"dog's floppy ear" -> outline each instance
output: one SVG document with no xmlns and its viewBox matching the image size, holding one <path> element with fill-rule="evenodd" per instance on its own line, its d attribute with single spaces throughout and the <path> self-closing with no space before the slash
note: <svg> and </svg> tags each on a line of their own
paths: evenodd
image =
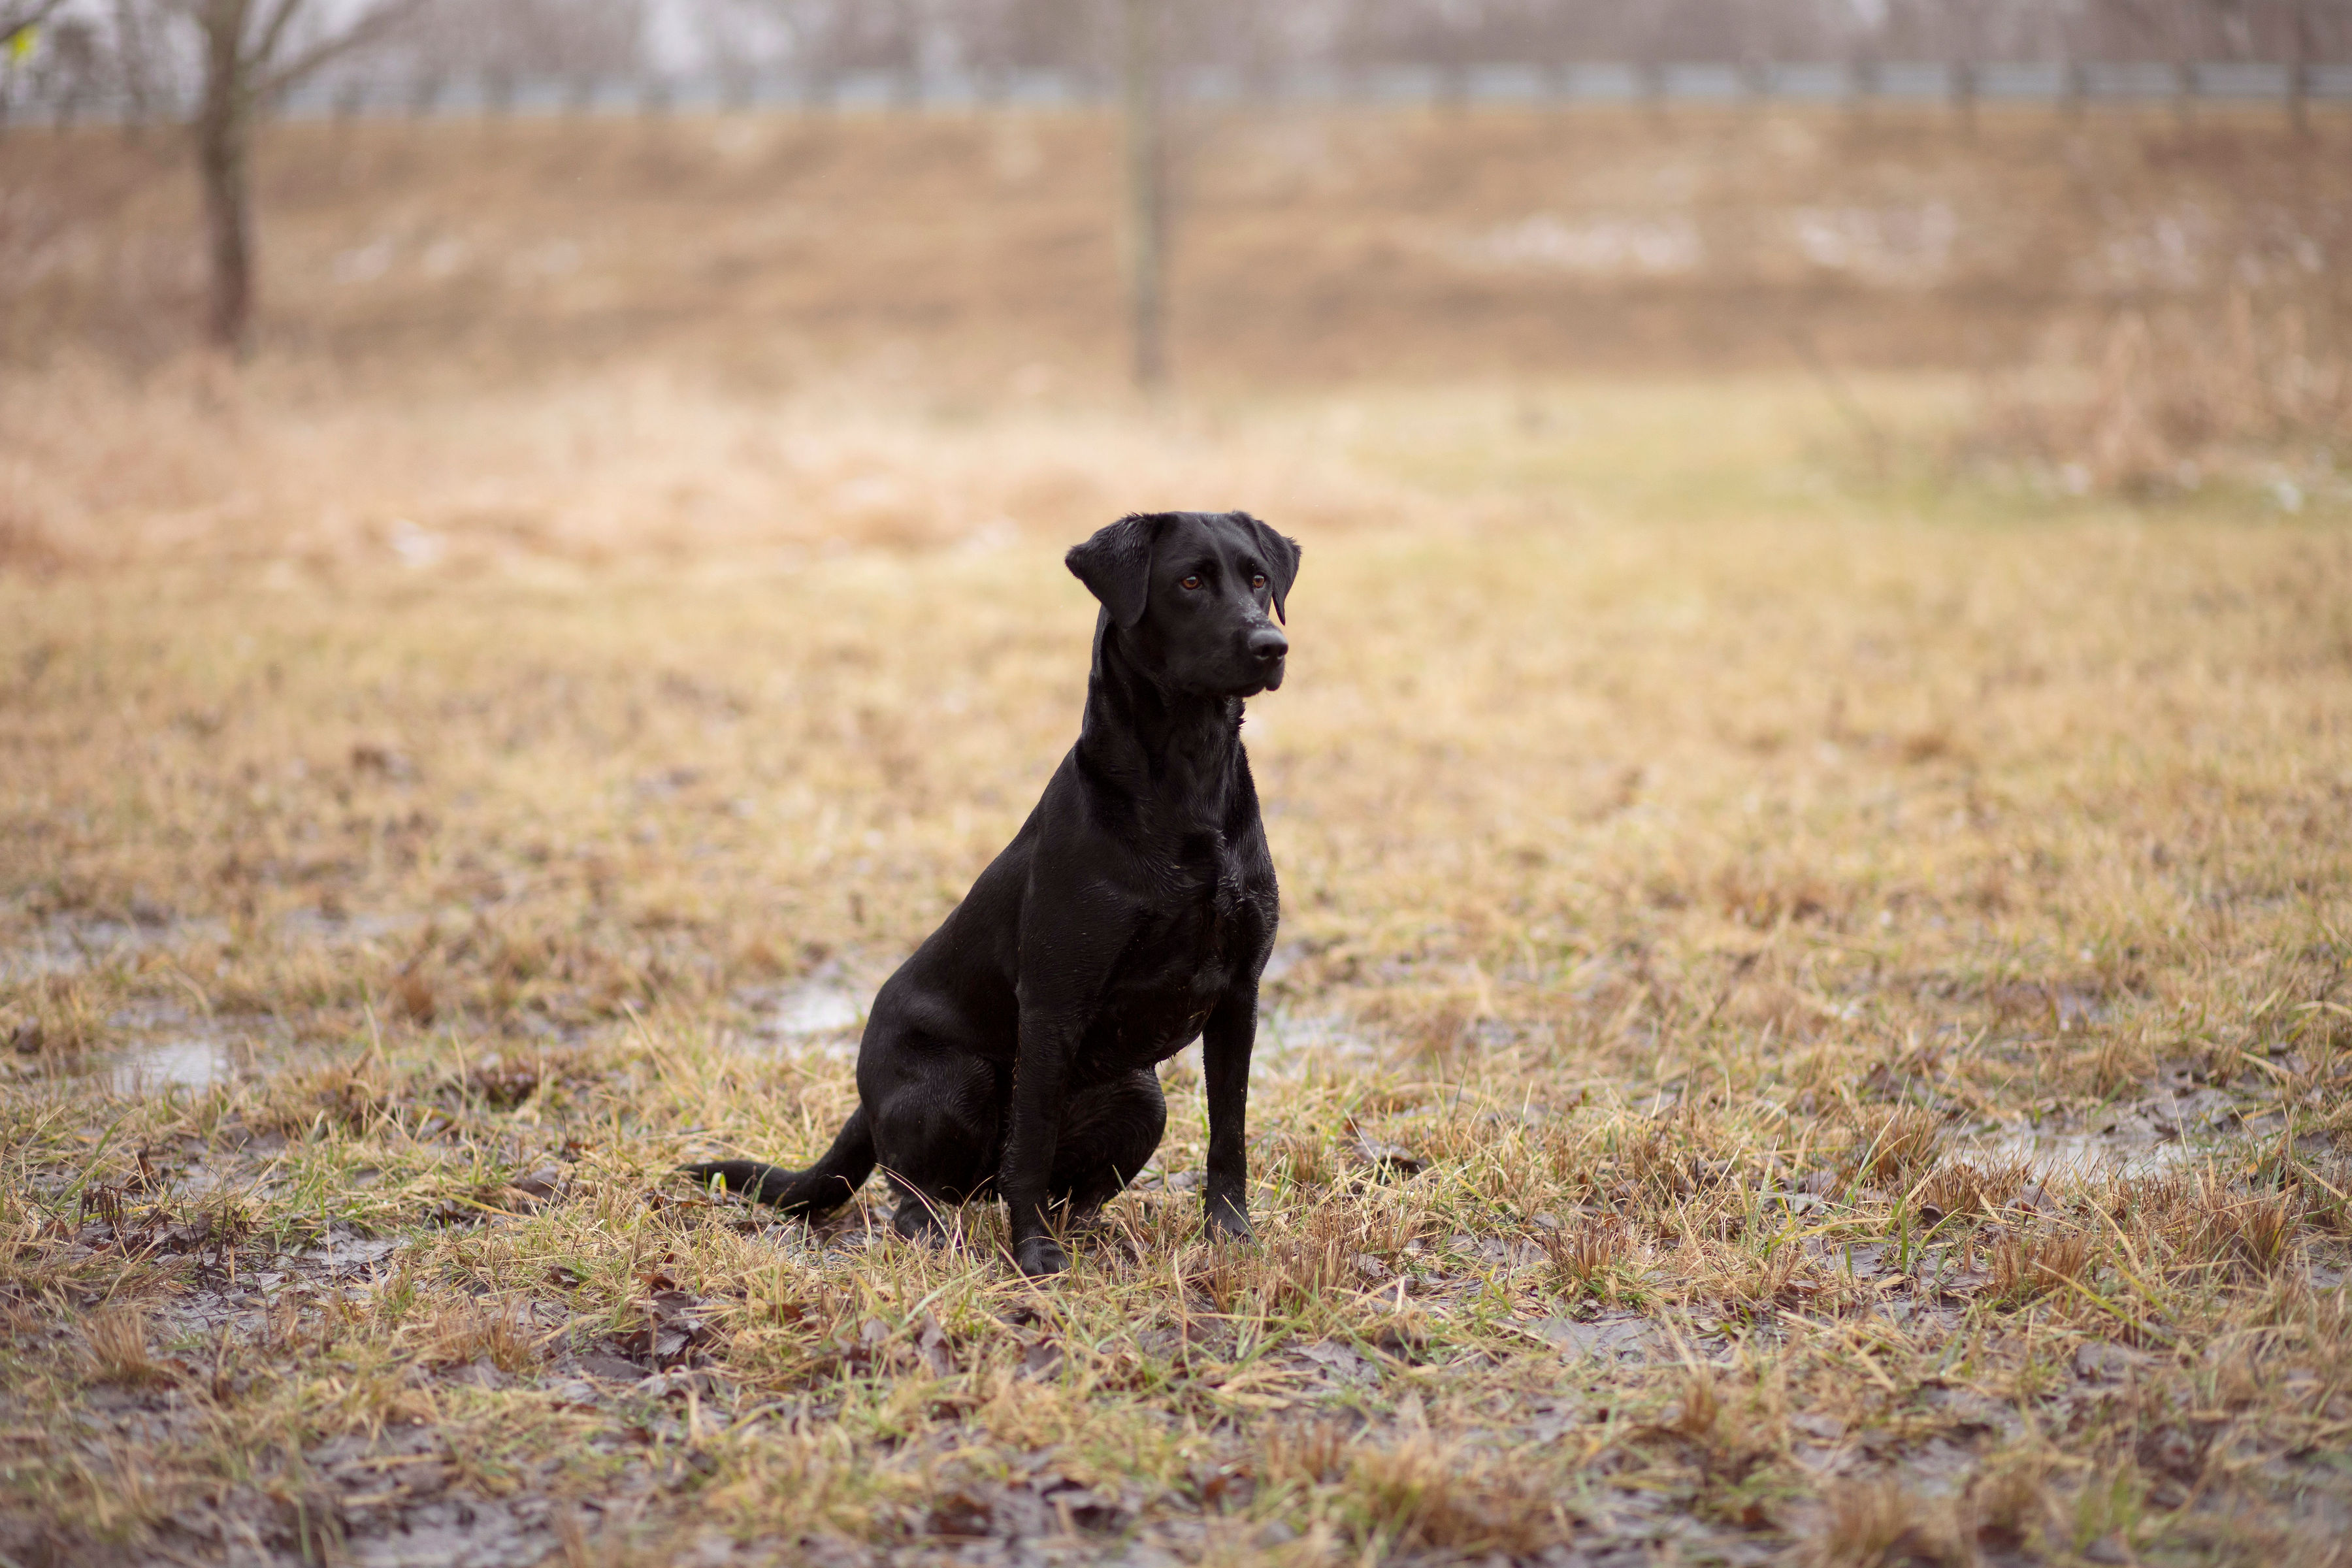
<svg viewBox="0 0 2352 1568">
<path fill-rule="evenodd" d="M 1142 618 L 1148 600 L 1152 550 L 1163 516 L 1131 514 L 1099 530 L 1087 541 L 1069 550 L 1065 563 L 1097 599 L 1118 626 L 1130 629 Z"/>
<path fill-rule="evenodd" d="M 1278 532 L 1267 524 L 1245 512 L 1235 511 L 1232 516 L 1250 529 L 1267 563 L 1276 616 L 1286 622 L 1286 595 L 1296 579 L 1302 549 L 1296 541 Z"/>
</svg>

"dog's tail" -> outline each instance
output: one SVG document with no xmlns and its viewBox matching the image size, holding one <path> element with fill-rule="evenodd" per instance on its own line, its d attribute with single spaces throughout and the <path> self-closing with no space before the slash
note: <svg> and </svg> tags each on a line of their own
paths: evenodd
<svg viewBox="0 0 2352 1568">
<path fill-rule="evenodd" d="M 867 1112 L 862 1105 L 851 1115 L 824 1155 L 814 1165 L 803 1171 L 792 1171 L 755 1161 L 737 1160 L 696 1163 L 681 1167 L 681 1172 L 704 1184 L 716 1175 L 730 1189 L 798 1216 L 821 1214 L 845 1205 L 871 1173 L 876 1163 L 876 1152 Z"/>
</svg>

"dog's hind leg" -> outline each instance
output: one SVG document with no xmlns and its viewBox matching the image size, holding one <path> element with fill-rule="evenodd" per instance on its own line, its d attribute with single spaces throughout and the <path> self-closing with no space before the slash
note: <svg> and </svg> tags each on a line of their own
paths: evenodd
<svg viewBox="0 0 2352 1568">
<path fill-rule="evenodd" d="M 1166 1129 L 1166 1103 L 1155 1071 L 1144 1068 L 1074 1093 L 1057 1139 L 1049 1191 L 1055 1205 L 1066 1204 L 1074 1215 L 1089 1215 L 1136 1178 L 1155 1152 Z"/>
<path fill-rule="evenodd" d="M 893 1064 L 897 1068 L 877 1119 L 877 1140 L 881 1167 L 897 1198 L 891 1225 L 902 1237 L 932 1246 L 948 1239 L 951 1211 L 992 1186 L 1002 1145 L 1001 1087 L 995 1068 L 984 1060 L 940 1051 L 899 1053 Z"/>
</svg>

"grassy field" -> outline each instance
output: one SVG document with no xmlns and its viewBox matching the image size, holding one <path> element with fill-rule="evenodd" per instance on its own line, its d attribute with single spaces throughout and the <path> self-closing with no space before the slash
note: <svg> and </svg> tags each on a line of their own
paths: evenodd
<svg viewBox="0 0 2352 1568">
<path fill-rule="evenodd" d="M 1274 324 L 1186 352 L 1223 370 L 1156 406 L 1107 393 L 1098 275 L 1052 247 L 1055 147 L 1083 162 L 1081 122 L 872 124 L 873 137 L 995 148 L 996 199 L 957 209 L 953 158 L 895 206 L 970 243 L 919 310 L 846 269 L 673 301 L 665 252 L 625 223 L 534 284 L 531 184 L 492 159 L 419 166 L 392 141 L 271 174 L 274 337 L 241 369 L 138 345 L 185 217 L 119 141 L 0 142 L 19 211 L 79 237 L 8 272 L 0 446 L 0 1563 L 1023 1562 L 1648 1564 L 2345 1563 L 2352 1503 L 2352 489 L 2321 434 L 2131 499 L 2028 461 L 1966 462 L 1983 389 L 1945 363 L 1976 284 L 1747 282 L 1656 306 L 1663 337 L 1810 299 L 1820 342 L 1876 342 L 1808 371 L 1580 380 L 1553 351 L 1651 286 L 1412 282 L 1360 299 L 1433 302 L 1382 375 L 1291 361 L 1284 343 L 1382 342 L 1352 289 L 1394 237 L 1335 208 L 1352 167 L 1402 210 L 1419 189 L 1359 121 L 1194 254 L 1194 300 Z M 1010 1268 L 999 1214 L 975 1206 L 950 1250 L 910 1250 L 865 1203 L 814 1228 L 694 1191 L 668 1171 L 721 1152 L 802 1159 L 846 1110 L 859 1010 L 1017 825 L 1076 730 L 1094 608 L 1060 552 L 1124 510 L 1244 504 L 1304 541 L 1289 679 L 1245 729 L 1286 900 L 1252 1095 L 1255 1248 L 1201 1242 L 1198 1053 L 1171 1062 L 1162 1157 L 1042 1290 Z M 2136 163 L 2216 193 L 2328 194 L 2329 165 L 2239 158 L 2228 126 Z M 581 174 L 677 190 L 670 214 L 616 186 L 590 205 L 701 234 L 740 177 L 614 156 Z M 1294 197 L 1322 255 L 1297 296 L 1248 294 Z M 2062 129 L 1986 115 L 1984 154 L 1934 154 L 1990 210 L 1986 156 Z M 1460 192 L 1469 234 L 1524 223 L 1534 187 Z M 1650 157 L 1717 170 L 1737 125 L 1695 121 Z M 1521 121 L 1433 121 L 1506 174 Z M 2155 224 L 2158 203 L 2108 212 L 2066 255 Z M 1822 122 L 1823 180 L 1867 124 Z M 530 128 L 426 128 L 478 150 Z M 481 226 L 433 270 L 446 211 Z M 1525 361 L 1494 343 L 1542 319 Z"/>
<path fill-rule="evenodd" d="M 1057 561 L 1076 517 L 950 541 L 677 538 L 629 553 L 476 528 L 308 536 L 191 555 L 156 535 L 104 565 L 21 562 L 0 584 L 5 1181 L 0 1184 L 0 1550 L 13 1560 L 653 1561 L 896 1552 L 1310 1563 L 1503 1553 L 1518 1560 L 2340 1561 L 2351 1501 L 2346 1073 L 2352 1068 L 2352 553 L 2339 496 L 2290 518 L 2254 491 L 2146 512 L 1874 479 L 1812 388 L 1727 384 L 1372 394 L 1158 415 L 864 416 L 833 433 L 898 482 L 1077 497 L 1123 468 L 1139 500 L 1255 500 L 1305 538 L 1292 680 L 1249 723 L 1288 904 L 1253 1105 L 1257 1249 L 1213 1251 L 1195 1237 L 1202 1122 L 1192 1052 L 1173 1062 L 1163 1159 L 1044 1292 L 1010 1270 L 990 1211 L 946 1254 L 909 1251 L 860 1207 L 814 1231 L 666 1179 L 684 1156 L 813 1151 L 846 1105 L 857 1007 L 1014 826 L 1074 730 L 1093 607 Z M 1932 384 L 1887 384 L 1871 401 L 1926 426 L 1950 403 Z M 247 439 L 299 421 L 247 405 Z M 1092 454 L 1053 485 L 1055 438 Z"/>
</svg>

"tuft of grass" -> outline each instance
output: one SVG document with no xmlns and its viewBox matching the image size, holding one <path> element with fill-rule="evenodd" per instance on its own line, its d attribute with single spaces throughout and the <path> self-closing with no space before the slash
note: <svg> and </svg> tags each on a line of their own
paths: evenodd
<svg viewBox="0 0 2352 1568">
<path fill-rule="evenodd" d="M 150 1317 L 146 1310 L 137 1306 L 122 1305 L 101 1310 L 89 1318 L 82 1330 L 90 1377 L 94 1382 L 130 1386 L 165 1384 L 177 1381 L 170 1370 L 154 1359 L 150 1351 Z"/>
<path fill-rule="evenodd" d="M 1989 1464 L 1969 1479 L 1961 1501 L 1960 1517 L 1965 1539 L 1985 1554 L 2045 1551 L 2055 1514 L 2045 1462 L 2030 1454 L 2015 1454 Z"/>
<path fill-rule="evenodd" d="M 1579 1221 L 1574 1226 L 1539 1233 L 1540 1241 L 1556 1272 L 1562 1292 L 1571 1298 L 1588 1294 L 1613 1303 L 1630 1279 L 1633 1250 L 1621 1224 L 1594 1215 Z"/>
<path fill-rule="evenodd" d="M 430 1365 L 450 1369 L 484 1362 L 506 1373 L 520 1373 L 533 1369 L 541 1362 L 541 1346 L 513 1309 L 458 1299 L 444 1305 L 410 1331 L 419 1355 Z"/>
<path fill-rule="evenodd" d="M 1919 1107 L 1900 1107 L 1864 1117 L 1858 1128 L 1854 1169 L 1859 1179 L 1879 1185 L 1903 1185 L 1936 1163 L 1942 1139 L 1942 1119 L 1934 1112 Z"/>
<path fill-rule="evenodd" d="M 2034 1234 L 2004 1233 L 1992 1245 L 1990 1260 L 1990 1287 L 1996 1298 L 2014 1302 L 2027 1301 L 2073 1284 L 2084 1281 L 2095 1258 L 2094 1238 L 2079 1230 L 2063 1229 Z"/>
<path fill-rule="evenodd" d="M 2278 1194 L 2235 1194 L 2209 1189 L 2201 1194 L 2204 1210 L 2201 1241 L 2217 1255 L 2266 1276 L 2282 1267 L 2296 1229 L 2298 1216 L 2289 1200 Z"/>
<path fill-rule="evenodd" d="M 1307 1489 L 1330 1485 L 1348 1472 L 1351 1445 L 1345 1425 L 1327 1419 L 1270 1425 L 1260 1445 L 1256 1473 L 1266 1484 Z"/>
<path fill-rule="evenodd" d="M 1841 1483 L 1828 1495 L 1822 1525 L 1808 1544 L 1807 1559 L 1822 1568 L 1904 1568 L 1913 1564 L 1956 1568 L 1970 1560 L 1952 1526 L 1948 1504 L 1931 1500 L 1893 1481 L 1872 1480 Z"/>
<path fill-rule="evenodd" d="M 1434 1551 L 1468 1554 L 1483 1552 L 1519 1552 L 1534 1550 L 1565 1533 L 1547 1500 L 1500 1482 L 1466 1457 L 1461 1447 L 1414 1434 L 1390 1447 L 1361 1446 L 1355 1450 L 1340 1485 L 1340 1515 L 1351 1522 L 1367 1552 L 1381 1557 L 1392 1552 Z"/>
<path fill-rule="evenodd" d="M 1947 1160 L 1937 1166 L 1918 1186 L 1916 1193 L 1922 1211 L 1938 1216 L 1960 1215 L 1971 1221 L 1982 1218 L 1997 1218 L 2000 1209 L 2028 1184 L 2031 1169 L 2014 1161 L 1986 1165 L 1965 1160 Z"/>
</svg>

